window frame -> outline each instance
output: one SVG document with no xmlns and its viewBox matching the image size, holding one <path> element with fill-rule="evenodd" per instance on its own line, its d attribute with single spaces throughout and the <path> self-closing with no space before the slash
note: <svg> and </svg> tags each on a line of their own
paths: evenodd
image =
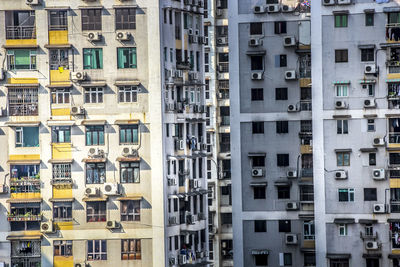
<svg viewBox="0 0 400 267">
<path fill-rule="evenodd" d="M 116 8 L 115 11 L 115 29 L 118 30 L 135 30 L 136 28 L 136 8 Z M 127 14 L 123 14 L 124 12 L 126 13 L 127 11 Z"/>
<path fill-rule="evenodd" d="M 70 88 L 58 88 L 56 89 L 52 89 L 51 92 L 51 104 L 69 104 L 70 102 L 71 95 L 70 90 Z"/>
<path fill-rule="evenodd" d="M 71 221 L 73 220 L 72 209 L 72 202 L 53 202 L 53 212 L 52 217 L 54 221 L 59 222 Z"/>
<path fill-rule="evenodd" d="M 141 239 L 121 239 L 121 260 L 138 260 L 142 259 L 141 254 Z M 124 242 L 127 242 L 128 246 L 128 250 L 126 251 L 124 251 L 125 245 L 124 247 Z M 130 242 L 134 242 L 134 249 L 131 247 L 132 243 Z M 132 258 L 130 257 L 133 256 Z"/>
<path fill-rule="evenodd" d="M 334 27 L 337 28 L 344 28 L 348 27 L 348 14 L 335 14 L 334 17 Z"/>
<path fill-rule="evenodd" d="M 101 31 L 102 29 L 102 9 L 82 9 L 81 12 L 81 23 L 82 31 Z"/>
<path fill-rule="evenodd" d="M 88 146 L 100 146 L 105 145 L 105 129 L 104 125 L 86 125 L 85 130 L 85 145 Z M 94 136 L 94 133 L 98 134 L 96 135 L 98 136 Z M 88 142 L 88 137 L 90 140 L 90 142 Z M 103 127 L 102 128 L 102 129 L 99 128 Z"/>
<path fill-rule="evenodd" d="M 106 181 L 106 163 L 104 162 L 100 162 L 98 163 L 86 163 L 85 166 L 86 171 L 85 174 L 85 183 L 88 184 L 104 184 Z M 100 166 L 103 165 L 103 167 Z M 98 181 L 98 182 L 95 181 L 99 180 Z"/>
<path fill-rule="evenodd" d="M 140 221 L 141 219 L 141 200 L 122 200 L 124 201 L 120 201 L 120 216 L 121 222 L 129 222 Z M 132 209 L 130 209 L 130 205 L 128 204 L 132 204 Z"/>
<path fill-rule="evenodd" d="M 347 224 L 339 224 L 338 226 L 338 230 L 339 236 L 348 236 L 348 229 Z"/>
<path fill-rule="evenodd" d="M 252 134 L 264 134 L 265 130 L 265 128 L 264 121 L 253 121 L 252 124 Z"/>
<path fill-rule="evenodd" d="M 337 134 L 348 134 L 349 132 L 348 120 L 346 119 L 342 120 L 337 120 L 336 126 L 337 128 Z"/>
<path fill-rule="evenodd" d="M 338 97 L 348 97 L 349 95 L 349 88 L 348 84 L 340 84 L 335 85 L 335 96 Z"/>
<path fill-rule="evenodd" d="M 106 222 L 107 220 L 107 202 L 105 201 L 89 201 L 91 202 L 86 202 L 86 223 L 99 222 Z"/>
<path fill-rule="evenodd" d="M 120 165 L 120 183 L 123 184 L 131 184 L 140 183 L 140 162 L 122 162 L 121 160 Z M 131 177 L 125 177 L 124 179 L 124 173 L 130 174 L 134 175 Z"/>
<path fill-rule="evenodd" d="M 51 129 L 52 143 L 71 143 L 71 126 L 52 126 Z M 61 142 L 62 141 L 64 142 Z"/>
<path fill-rule="evenodd" d="M 117 50 L 117 69 L 136 69 L 137 67 L 137 48 L 135 47 L 118 47 Z M 124 58 L 128 65 L 128 67 L 124 66 L 126 65 L 119 61 L 122 59 L 122 57 Z M 125 54 L 125 51 L 127 51 L 128 55 Z"/>
<path fill-rule="evenodd" d="M 262 88 L 251 88 L 251 101 L 263 101 L 264 99 L 264 89 Z"/>
<path fill-rule="evenodd" d="M 335 63 L 347 63 L 348 61 L 348 49 L 335 49 Z"/>
<path fill-rule="evenodd" d="M 101 240 L 97 239 L 95 240 L 87 240 L 86 244 L 87 246 L 87 248 L 86 257 L 88 261 L 92 261 L 107 260 L 107 240 Z M 89 251 L 90 245 L 89 247 L 89 243 L 93 243 L 92 244 L 93 251 Z M 99 250 L 100 251 L 96 252 L 96 242 L 98 242 L 98 246 Z M 92 257 L 90 258 L 89 254 L 92 254 Z M 99 257 L 101 258 L 96 258 Z"/>
<path fill-rule="evenodd" d="M 83 48 L 82 57 L 83 55 L 83 69 L 88 70 L 96 70 L 103 69 L 103 49 L 101 48 Z M 89 61 L 89 65 L 86 65 L 85 61 Z"/>
<path fill-rule="evenodd" d="M 353 188 L 338 188 L 339 202 L 354 202 L 355 200 L 355 189 Z M 341 198 L 341 192 L 342 194 L 342 201 Z"/>
<path fill-rule="evenodd" d="M 350 166 L 350 152 L 336 152 L 337 167 L 338 166 Z"/>
<path fill-rule="evenodd" d="M 39 127 L 32 126 L 34 127 L 19 126 L 15 127 L 15 147 L 17 148 L 36 147 L 40 147 L 39 128 Z M 23 131 L 27 128 L 37 128 L 37 140 L 36 138 L 37 144 L 29 145 L 28 146 L 24 136 L 28 135 L 23 133 L 25 132 Z M 28 136 L 30 136 L 29 133 Z M 31 129 L 33 130 L 35 129 Z"/>
<path fill-rule="evenodd" d="M 65 256 L 63 257 L 73 256 L 73 241 L 71 240 L 54 240 L 53 243 L 53 256 Z M 58 251 L 58 253 L 55 252 Z"/>
<path fill-rule="evenodd" d="M 37 50 L 27 49 L 10 49 L 6 51 L 7 59 L 7 69 L 10 70 L 37 70 Z M 29 51 L 29 67 L 27 68 L 22 68 L 18 67 L 17 69 L 17 66 L 23 66 L 20 64 L 21 65 L 16 65 L 16 61 L 17 61 L 15 53 L 15 50 L 22 51 Z"/>
<path fill-rule="evenodd" d="M 121 103 L 134 103 L 138 102 L 138 94 L 140 90 L 139 90 L 138 86 L 130 85 L 126 85 L 124 86 L 118 86 L 118 102 Z"/>
</svg>

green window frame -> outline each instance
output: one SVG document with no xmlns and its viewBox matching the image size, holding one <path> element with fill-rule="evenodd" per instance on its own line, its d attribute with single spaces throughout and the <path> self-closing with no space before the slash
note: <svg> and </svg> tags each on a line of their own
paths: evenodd
<svg viewBox="0 0 400 267">
<path fill-rule="evenodd" d="M 86 126 L 86 144 L 87 146 L 96 145 L 104 145 L 104 125 L 89 125 L 91 126 Z"/>
<path fill-rule="evenodd" d="M 39 127 L 16 127 L 15 130 L 15 146 L 18 147 L 39 147 Z"/>
<path fill-rule="evenodd" d="M 138 144 L 138 125 L 136 124 L 132 124 L 134 125 L 120 125 L 120 144 Z"/>
<path fill-rule="evenodd" d="M 336 153 L 337 161 L 337 166 L 350 166 L 350 153 L 348 152 L 338 152 Z"/>
<path fill-rule="evenodd" d="M 126 47 L 122 48 L 117 48 L 117 55 L 118 69 L 124 69 L 133 68 L 137 68 L 137 56 L 136 47 L 124 48 Z"/>
<path fill-rule="evenodd" d="M 334 16 L 335 22 L 335 28 L 346 27 L 348 27 L 348 15 L 346 14 L 338 14 Z"/>
<path fill-rule="evenodd" d="M 70 143 L 71 141 L 71 127 L 69 126 L 53 126 L 52 129 L 52 142 L 55 143 Z"/>
<path fill-rule="evenodd" d="M 22 49 L 16 49 L 14 50 L 7 50 L 7 64 L 8 70 L 36 70 L 37 66 L 37 62 L 36 59 L 37 52 L 36 50 Z"/>
<path fill-rule="evenodd" d="M 103 53 L 102 48 L 84 48 L 83 51 L 83 61 L 84 69 L 102 69 L 103 67 Z"/>
</svg>

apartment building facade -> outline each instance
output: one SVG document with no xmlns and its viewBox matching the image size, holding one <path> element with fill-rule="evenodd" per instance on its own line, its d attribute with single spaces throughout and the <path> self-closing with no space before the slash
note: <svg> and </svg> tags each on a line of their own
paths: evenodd
<svg viewBox="0 0 400 267">
<path fill-rule="evenodd" d="M 232 184 L 233 206 L 234 266 L 317 266 L 315 262 L 315 242 L 313 174 L 311 92 L 311 64 L 310 9 L 308 1 L 248 1 L 230 1 L 229 18 L 229 29 L 231 129 L 238 129 L 231 132 Z"/>
<path fill-rule="evenodd" d="M 1 59 L 0 84 L 2 105 L 0 122 L 2 151 L 0 158 L 2 183 L 0 198 L 2 216 L 0 222 L 0 261 L 5 266 L 99 266 L 103 265 L 132 266 L 180 266 L 206 264 L 208 256 L 207 198 L 206 165 L 203 51 L 203 3 L 198 1 L 96 1 L 9 0 L 0 2 L 0 20 L 6 22 L 0 27 Z"/>
<path fill-rule="evenodd" d="M 213 264 L 210 266 L 233 266 L 233 245 L 232 222 L 232 202 L 230 156 L 230 124 L 229 91 L 229 58 L 228 35 L 228 0 L 218 1 L 210 0 L 205 2 L 204 31 L 207 32 L 208 42 L 205 47 L 205 70 L 206 92 L 206 136 L 208 143 L 207 173 L 209 196 L 208 202 L 209 208 L 209 238 L 210 260 Z"/>
</svg>

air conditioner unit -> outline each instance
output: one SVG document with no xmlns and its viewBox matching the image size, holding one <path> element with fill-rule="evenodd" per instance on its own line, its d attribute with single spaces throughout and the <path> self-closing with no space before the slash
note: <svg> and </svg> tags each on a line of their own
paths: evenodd
<svg viewBox="0 0 400 267">
<path fill-rule="evenodd" d="M 374 180 L 381 180 L 385 179 L 385 169 L 381 168 L 383 169 L 373 169 L 372 174 Z"/>
<path fill-rule="evenodd" d="M 385 204 L 374 204 L 373 207 L 373 213 L 386 213 L 386 208 Z"/>
<path fill-rule="evenodd" d="M 72 106 L 70 112 L 71 115 L 83 115 L 85 112 L 84 108 L 81 106 Z"/>
<path fill-rule="evenodd" d="M 185 255 L 181 255 L 183 254 L 179 255 L 179 263 L 180 265 L 187 264 L 187 256 Z"/>
<path fill-rule="evenodd" d="M 169 264 L 172 266 L 177 264 L 177 261 L 175 257 L 170 257 L 169 260 Z"/>
<path fill-rule="evenodd" d="M 263 45 L 263 40 L 258 38 L 250 38 L 249 42 L 248 43 L 249 46 L 251 47 L 255 47 Z"/>
<path fill-rule="evenodd" d="M 251 79 L 254 80 L 262 80 L 263 78 L 263 71 L 254 71 L 256 72 L 252 72 L 251 75 Z"/>
<path fill-rule="evenodd" d="M 38 5 L 39 4 L 39 0 L 25 0 L 27 5 Z"/>
<path fill-rule="evenodd" d="M 82 81 L 86 79 L 86 72 L 71 72 L 70 75 L 71 80 L 74 81 Z"/>
<path fill-rule="evenodd" d="M 90 148 L 88 152 L 88 156 L 91 157 L 95 157 L 96 155 L 96 149 L 94 148 Z"/>
<path fill-rule="evenodd" d="M 227 38 L 228 37 L 218 37 L 217 40 L 217 44 L 220 45 L 224 45 L 228 43 Z"/>
<path fill-rule="evenodd" d="M 74 267 L 86 267 L 86 263 L 82 262 L 83 263 L 74 263 Z"/>
<path fill-rule="evenodd" d="M 351 0 L 337 0 L 338 5 L 346 5 L 351 4 Z"/>
<path fill-rule="evenodd" d="M 288 80 L 293 80 L 297 79 L 296 71 L 294 70 L 289 70 L 291 71 L 286 71 L 285 74 L 285 79 Z"/>
<path fill-rule="evenodd" d="M 297 202 L 288 202 L 286 205 L 286 210 L 298 210 L 299 207 L 298 206 Z"/>
<path fill-rule="evenodd" d="M 252 172 L 252 177 L 262 177 L 264 175 L 263 170 L 262 168 L 253 168 L 251 174 Z"/>
<path fill-rule="evenodd" d="M 278 4 L 267 4 L 266 6 L 268 14 L 269 13 L 276 13 L 280 11 L 280 5 Z"/>
<path fill-rule="evenodd" d="M 85 194 L 88 196 L 94 196 L 98 195 L 98 188 L 86 188 L 85 190 Z"/>
<path fill-rule="evenodd" d="M 297 235 L 295 234 L 286 234 L 285 238 L 286 244 L 290 245 L 297 244 L 298 242 Z"/>
<path fill-rule="evenodd" d="M 368 250 L 378 250 L 379 247 L 378 242 L 374 241 L 369 241 L 365 242 L 365 249 Z"/>
<path fill-rule="evenodd" d="M 376 107 L 376 104 L 374 98 L 373 100 L 367 99 L 365 100 L 364 101 L 364 108 L 372 108 Z"/>
<path fill-rule="evenodd" d="M 376 65 L 374 64 L 367 64 L 369 65 L 365 65 L 364 73 L 367 74 L 376 74 L 377 72 Z M 342 0 L 338 0 L 340 1 Z"/>
<path fill-rule="evenodd" d="M 284 36 L 284 41 L 283 45 L 286 47 L 295 46 L 296 44 L 296 40 L 294 36 L 286 36 L 285 38 Z"/>
<path fill-rule="evenodd" d="M 103 194 L 106 195 L 119 195 L 119 188 L 118 183 L 104 183 L 103 188 Z"/>
<path fill-rule="evenodd" d="M 323 0 L 323 5 L 335 5 L 335 0 Z"/>
<path fill-rule="evenodd" d="M 287 174 L 287 178 L 297 178 L 297 171 L 288 171 Z"/>
<path fill-rule="evenodd" d="M 131 152 L 131 149 L 128 147 L 124 147 L 122 151 L 122 155 L 125 157 L 129 156 Z"/>
<path fill-rule="evenodd" d="M 101 33 L 99 32 L 89 32 L 87 35 L 88 40 L 91 41 L 100 41 L 101 39 Z"/>
<path fill-rule="evenodd" d="M 255 7 L 254 5 L 253 12 L 255 14 L 263 14 L 267 12 L 267 7 L 262 5 L 256 5 Z"/>
<path fill-rule="evenodd" d="M 347 172 L 344 170 L 337 170 L 339 171 L 335 171 L 335 179 L 347 179 Z"/>
<path fill-rule="evenodd" d="M 347 105 L 345 101 L 339 100 L 337 101 L 335 101 L 335 108 L 338 109 L 346 109 L 347 107 Z"/>
<path fill-rule="evenodd" d="M 112 221 L 107 221 L 106 224 L 106 228 L 109 229 L 115 229 L 120 227 L 118 226 L 120 226 L 118 222 L 114 220 L 110 220 Z"/>
<path fill-rule="evenodd" d="M 176 179 L 174 178 L 168 178 L 168 186 L 173 186 L 177 184 L 176 181 Z"/>
<path fill-rule="evenodd" d="M 384 138 L 376 137 L 375 139 L 374 137 L 373 144 L 375 146 L 384 146 L 385 144 Z"/>
<path fill-rule="evenodd" d="M 286 13 L 290 12 L 294 12 L 294 7 L 286 5 L 283 5 L 281 9 L 282 12 L 286 12 Z"/>
<path fill-rule="evenodd" d="M 46 222 L 41 222 L 40 227 L 40 232 L 45 233 L 53 233 L 54 231 L 53 222 L 54 221 L 50 220 Z"/>
<path fill-rule="evenodd" d="M 122 41 L 126 41 L 129 40 L 130 36 L 130 33 L 126 32 L 117 32 L 116 35 L 116 40 Z"/>
<path fill-rule="evenodd" d="M 188 30 L 188 35 L 193 35 L 193 30 L 194 29 L 190 28 Z"/>
<path fill-rule="evenodd" d="M 299 107 L 297 105 L 293 104 L 289 104 L 287 110 L 289 112 L 296 112 L 300 111 Z"/>
</svg>

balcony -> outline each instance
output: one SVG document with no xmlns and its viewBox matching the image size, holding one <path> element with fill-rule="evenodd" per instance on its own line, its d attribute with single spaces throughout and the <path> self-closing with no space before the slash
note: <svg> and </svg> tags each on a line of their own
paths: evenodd
<svg viewBox="0 0 400 267">
<path fill-rule="evenodd" d="M 7 26 L 6 29 L 6 39 L 11 39 L 9 40 L 18 39 L 36 39 L 36 33 L 35 26 Z"/>
<path fill-rule="evenodd" d="M 386 25 L 386 38 L 387 42 L 396 42 L 400 41 L 400 23 L 390 23 L 390 17 L 389 18 L 389 23 L 387 24 Z M 390 12 L 389 14 L 391 14 Z M 396 20 L 397 22 L 397 19 Z"/>
<path fill-rule="evenodd" d="M 310 168 L 303 168 L 301 171 L 301 176 L 304 177 L 313 177 L 313 169 L 312 167 Z"/>
<path fill-rule="evenodd" d="M 312 109 L 312 101 L 310 100 L 301 100 L 300 103 L 300 110 L 303 111 L 311 111 Z"/>
<path fill-rule="evenodd" d="M 71 177 L 66 177 L 64 178 L 53 178 L 50 183 L 54 186 L 57 187 L 71 187 L 73 183 L 73 181 Z"/>
<path fill-rule="evenodd" d="M 190 62 L 188 61 L 177 61 L 176 63 L 176 67 L 177 69 L 188 70 L 190 69 Z"/>
<path fill-rule="evenodd" d="M 229 71 L 229 62 L 220 62 L 218 65 L 218 71 L 221 73 L 228 73 Z"/>
<path fill-rule="evenodd" d="M 400 201 L 398 200 L 393 200 L 391 201 L 390 202 L 390 212 L 393 213 L 400 213 Z"/>
<path fill-rule="evenodd" d="M 390 60 L 386 62 L 386 66 L 388 67 L 388 73 L 400 73 L 400 61 L 392 60 Z"/>
<path fill-rule="evenodd" d="M 42 215 L 40 214 L 33 214 L 27 213 L 23 215 L 22 214 L 18 215 L 12 214 L 7 214 L 7 217 L 8 221 L 14 222 L 15 221 L 41 221 L 42 219 Z"/>
<path fill-rule="evenodd" d="M 10 178 L 10 193 L 39 193 L 40 191 L 40 178 L 39 178 L 20 177 L 22 178 Z"/>
</svg>

